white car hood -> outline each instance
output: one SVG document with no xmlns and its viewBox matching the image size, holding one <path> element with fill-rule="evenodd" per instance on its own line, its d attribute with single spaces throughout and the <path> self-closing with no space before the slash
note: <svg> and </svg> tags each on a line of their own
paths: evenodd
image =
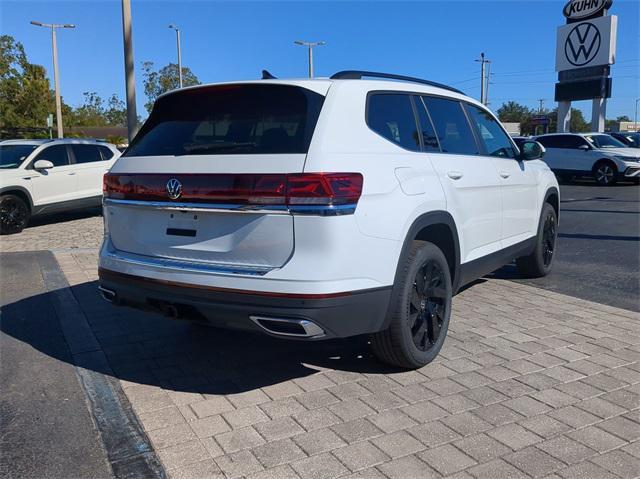
<svg viewBox="0 0 640 479">
<path fill-rule="evenodd" d="M 596 151 L 618 156 L 622 156 L 640 159 L 640 151 L 636 151 L 632 148 L 601 148 Z"/>
</svg>

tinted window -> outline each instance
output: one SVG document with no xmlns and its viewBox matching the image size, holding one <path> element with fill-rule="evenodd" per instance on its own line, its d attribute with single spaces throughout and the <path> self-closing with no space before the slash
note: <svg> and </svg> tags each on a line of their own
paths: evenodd
<svg viewBox="0 0 640 479">
<path fill-rule="evenodd" d="M 469 154 L 478 154 L 475 139 L 460 102 L 451 100 L 431 97 L 424 97 L 424 100 L 435 127 L 442 151 L 446 153 Z"/>
<path fill-rule="evenodd" d="M 130 146 L 123 156 L 176 155 L 195 155 L 204 154 L 213 155 L 281 153 L 306 153 L 325 97 L 306 89 L 292 86 L 262 84 L 264 85 L 229 85 L 188 89 L 162 97 L 157 100 L 150 116 Z"/>
<path fill-rule="evenodd" d="M 30 145 L 11 144 L 7 145 L 0 145 L 0 168 L 4 169 L 17 168 L 33 151 L 39 145 Z"/>
<path fill-rule="evenodd" d="M 55 167 L 69 165 L 69 159 L 67 153 L 67 147 L 64 145 L 54 145 L 47 148 L 40 152 L 34 161 L 42 160 L 46 160 L 51 162 Z"/>
<path fill-rule="evenodd" d="M 423 142 L 424 150 L 427 151 L 440 151 L 437 135 L 436 134 L 431 121 L 420 97 L 414 96 L 414 102 L 417 110 Z"/>
<path fill-rule="evenodd" d="M 502 128 L 489 112 L 472 105 L 467 104 L 466 107 L 471 120 L 476 126 L 479 138 L 484 145 L 488 155 L 492 156 L 514 158 L 516 155 L 512 144 L 509 138 Z"/>
<path fill-rule="evenodd" d="M 549 136 L 545 136 L 541 137 L 537 140 L 547 148 L 553 148 L 576 149 L 582 145 L 587 145 L 586 141 L 582 138 L 576 135 L 553 135 Z"/>
<path fill-rule="evenodd" d="M 399 94 L 375 94 L 370 96 L 367 113 L 367 124 L 374 131 L 390 141 L 406 149 L 420 151 L 420 145 L 415 118 L 409 95 Z"/>
<path fill-rule="evenodd" d="M 596 147 L 601 148 L 625 148 L 626 146 L 625 144 L 609 135 L 591 135 L 585 137 L 590 143 Z"/>
<path fill-rule="evenodd" d="M 100 146 L 98 147 L 102 155 L 103 160 L 107 160 L 111 159 L 114 155 L 113 151 L 110 149 L 104 146 Z"/>
<path fill-rule="evenodd" d="M 85 163 L 103 161 L 99 150 L 97 146 L 91 145 L 81 145 L 77 144 L 71 146 L 74 154 L 76 164 L 77 163 Z"/>
</svg>

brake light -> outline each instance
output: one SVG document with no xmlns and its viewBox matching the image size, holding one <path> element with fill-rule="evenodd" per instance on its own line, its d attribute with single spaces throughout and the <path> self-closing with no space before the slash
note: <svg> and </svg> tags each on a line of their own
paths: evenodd
<svg viewBox="0 0 640 479">
<path fill-rule="evenodd" d="M 103 192 L 105 198 L 124 200 L 153 201 L 174 201 L 180 203 L 204 203 L 221 205 L 225 204 L 255 206 L 283 206 L 300 208 L 317 206 L 331 208 L 335 206 L 350 206 L 355 207 L 362 193 L 363 177 L 360 173 L 316 173 L 282 174 L 109 174 L 104 175 Z M 175 191 L 170 197 L 168 184 L 171 179 L 177 179 L 180 183 L 180 193 L 176 198 Z"/>
</svg>

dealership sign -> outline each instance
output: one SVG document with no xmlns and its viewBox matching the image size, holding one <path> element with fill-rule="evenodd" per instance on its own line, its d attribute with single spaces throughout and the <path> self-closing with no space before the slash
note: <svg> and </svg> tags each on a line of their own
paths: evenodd
<svg viewBox="0 0 640 479">
<path fill-rule="evenodd" d="M 570 20 L 577 20 L 591 17 L 610 7 L 612 3 L 612 0 L 571 0 L 564 6 L 563 13 L 566 18 Z"/>
<path fill-rule="evenodd" d="M 577 23 L 572 23 L 559 27 L 557 33 L 556 62 L 556 71 L 562 71 L 604 65 L 610 65 L 615 63 L 617 16 L 603 16 Z"/>
</svg>

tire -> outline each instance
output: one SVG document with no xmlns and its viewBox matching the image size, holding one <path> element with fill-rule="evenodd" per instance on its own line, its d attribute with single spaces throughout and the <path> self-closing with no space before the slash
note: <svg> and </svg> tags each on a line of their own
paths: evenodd
<svg viewBox="0 0 640 479">
<path fill-rule="evenodd" d="M 618 172 L 616 166 L 613 162 L 606 160 L 602 160 L 597 162 L 593 169 L 593 176 L 597 184 L 601 186 L 610 186 L 615 184 L 617 180 L 617 176 Z"/>
<path fill-rule="evenodd" d="M 8 194 L 0 197 L 0 234 L 4 235 L 20 233 L 27 225 L 30 217 L 30 212 L 29 207 L 25 201 L 17 195 Z"/>
<path fill-rule="evenodd" d="M 549 203 L 545 203 L 541 215 L 536 240 L 535 249 L 530 255 L 522 257 L 516 259 L 516 263 L 519 270 L 522 275 L 533 278 L 546 276 L 551 271 L 555 254 L 557 235 L 557 216 L 555 210 Z"/>
<path fill-rule="evenodd" d="M 400 279 L 394 287 L 390 309 L 390 325 L 386 330 L 373 334 L 371 338 L 372 350 L 376 357 L 383 362 L 399 367 L 412 369 L 421 367 L 429 363 L 436 357 L 443 345 L 448 329 L 451 310 L 452 294 L 451 276 L 448 263 L 442 251 L 432 243 L 420 241 L 414 241 L 407 256 L 401 259 L 400 267 L 402 272 Z"/>
</svg>

